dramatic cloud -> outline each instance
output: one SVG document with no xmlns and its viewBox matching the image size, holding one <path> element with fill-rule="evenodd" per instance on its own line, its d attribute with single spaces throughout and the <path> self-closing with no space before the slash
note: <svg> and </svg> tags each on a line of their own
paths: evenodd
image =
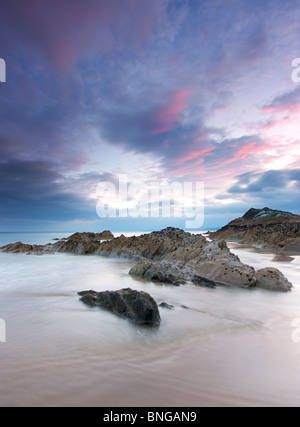
<svg viewBox="0 0 300 427">
<path fill-rule="evenodd" d="M 266 197 L 276 207 L 276 193 L 269 190 L 268 184 L 283 182 L 284 202 L 292 207 L 298 180 L 291 177 L 300 166 L 299 137 L 300 89 L 291 79 L 291 60 L 299 55 L 299 36 L 300 6 L 297 0 L 254 1 L 249 2 L 212 0 L 193 1 L 169 0 L 43 0 L 2 0 L 0 23 L 1 30 L 0 56 L 5 58 L 7 66 L 7 83 L 0 85 L 0 219 L 18 218 L 11 227 L 17 227 L 23 217 L 39 219 L 38 227 L 43 228 L 43 221 L 54 220 L 63 223 L 77 219 L 89 222 L 95 215 L 94 189 L 99 181 L 108 180 L 116 183 L 119 173 L 128 173 L 129 181 L 170 180 L 191 181 L 200 180 L 205 182 L 208 211 L 214 207 L 229 216 L 261 198 Z"/>
<path fill-rule="evenodd" d="M 227 191 L 230 193 L 240 193 L 244 194 L 253 193 L 260 193 L 268 191 L 275 191 L 279 192 L 283 190 L 287 190 L 289 187 L 293 186 L 293 191 L 297 190 L 298 193 L 300 190 L 300 169 L 286 171 L 284 170 L 271 170 L 261 174 L 250 173 L 246 173 L 238 176 L 238 182 Z"/>
<path fill-rule="evenodd" d="M 261 207 L 268 206 L 273 208 L 289 210 L 293 212 L 299 212 L 300 184 L 300 169 L 294 169 L 290 170 L 270 170 L 263 173 L 245 173 L 238 176 L 236 182 L 232 187 L 228 189 L 228 194 L 224 197 L 236 197 L 239 201 L 240 205 L 245 205 L 247 203 L 254 207 Z"/>
<path fill-rule="evenodd" d="M 61 174 L 57 172 L 54 164 L 41 161 L 14 161 L 0 162 L 0 216 L 12 220 L 21 221 L 25 219 L 35 220 L 39 223 L 45 219 L 54 221 L 71 220 L 83 215 L 86 219 L 93 220 L 97 219 L 96 213 L 94 207 L 94 202 L 79 194 L 71 191 L 71 186 Z"/>
</svg>

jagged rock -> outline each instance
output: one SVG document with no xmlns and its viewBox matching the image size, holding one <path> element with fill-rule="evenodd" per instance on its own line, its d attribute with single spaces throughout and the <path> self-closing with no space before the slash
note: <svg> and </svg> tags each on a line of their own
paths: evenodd
<svg viewBox="0 0 300 427">
<path fill-rule="evenodd" d="M 217 285 L 217 283 L 213 281 L 203 277 L 195 275 L 194 277 L 193 275 L 192 282 L 195 284 L 204 287 L 215 288 Z"/>
<path fill-rule="evenodd" d="M 101 245 L 101 241 L 106 240 L 113 239 L 114 237 L 110 231 L 106 230 L 100 233 L 90 233 L 86 232 L 80 233 L 76 233 L 55 243 L 54 246 L 57 252 L 71 253 L 80 254 L 90 254 L 97 253 Z"/>
<path fill-rule="evenodd" d="M 256 209 L 252 208 L 242 217 L 234 220 L 216 232 L 211 232 L 208 234 L 211 239 L 223 239 L 227 241 L 236 241 L 243 244 L 260 246 L 268 249 L 284 251 L 296 254 L 300 253 L 300 216 L 289 212 L 274 210 L 268 208 L 260 209 Z"/>
<path fill-rule="evenodd" d="M 209 284 L 240 287 L 250 287 L 255 286 L 256 280 L 255 272 L 254 268 L 242 263 L 239 258 L 230 252 L 228 248 L 226 250 L 219 248 L 219 252 L 212 250 L 213 246 L 218 247 L 218 242 L 211 242 L 206 249 L 199 253 L 198 249 L 194 248 L 195 252 L 191 250 L 188 251 L 188 256 L 185 257 L 186 262 L 182 262 L 182 253 L 174 252 L 170 260 L 160 262 L 147 260 L 139 262 L 130 270 L 130 274 L 149 279 L 149 280 L 178 285 L 185 283 L 188 280 L 194 281 L 196 277 L 201 277 L 203 286 L 206 279 L 206 285 Z"/>
<path fill-rule="evenodd" d="M 167 255 L 177 250 L 177 248 L 187 248 L 193 243 L 202 241 L 204 243 L 206 240 L 202 235 L 193 235 L 177 228 L 168 227 L 165 229 L 160 231 L 142 235 L 129 237 L 121 236 L 110 241 L 102 243 L 98 253 L 105 255 L 110 255 L 130 258 L 131 259 L 141 260 L 145 259 L 158 260 L 162 260 Z"/>
<path fill-rule="evenodd" d="M 195 268 L 193 270 L 194 275 L 202 277 L 202 280 L 205 279 L 210 281 L 217 285 L 231 286 L 236 287 L 247 288 L 255 286 L 256 282 L 256 277 L 254 268 L 252 267 L 237 261 L 225 260 L 224 258 L 223 262 L 218 261 L 210 260 L 205 261 Z"/>
<path fill-rule="evenodd" d="M 9 244 L 0 248 L 0 251 L 9 253 L 17 253 L 36 254 L 43 255 L 41 254 L 60 252 L 79 254 L 91 254 L 95 253 L 100 249 L 101 241 L 115 238 L 111 232 L 106 230 L 100 233 L 76 233 L 67 238 L 60 239 L 54 239 L 56 243 L 44 245 L 30 245 L 19 242 L 13 244 Z"/>
<path fill-rule="evenodd" d="M 101 242 L 98 235 L 94 233 L 76 233 L 66 239 L 45 246 L 31 245 L 25 245 L 19 242 L 13 245 L 8 245 L 0 249 L 6 252 L 45 253 L 64 252 L 82 254 L 95 254 L 119 256 L 140 261 L 130 270 L 130 274 L 158 282 L 179 285 L 189 281 L 207 286 L 221 285 L 248 288 L 256 285 L 257 279 L 255 269 L 241 262 L 239 258 L 230 251 L 222 233 L 221 240 L 216 240 L 209 241 L 201 235 L 193 235 L 177 228 L 169 227 L 163 230 L 139 236 L 128 237 L 122 236 Z M 265 218 L 264 221 L 278 221 L 278 218 Z M 262 221 L 262 219 L 249 220 L 239 219 L 238 221 Z M 294 221 L 294 217 L 288 218 L 284 219 Z"/>
<path fill-rule="evenodd" d="M 96 240 L 86 240 L 66 239 L 68 240 L 60 241 L 54 244 L 56 251 L 62 253 L 85 254 L 94 254 L 99 250 L 101 243 L 100 241 Z"/>
<path fill-rule="evenodd" d="M 186 282 L 185 278 L 183 274 L 178 267 L 170 263 L 162 262 L 154 262 L 147 260 L 138 262 L 135 266 L 133 266 L 129 272 L 130 275 L 137 276 L 151 280 L 155 282 L 159 282 L 178 286 Z"/>
<path fill-rule="evenodd" d="M 114 238 L 114 235 L 108 230 L 103 230 L 105 231 L 98 233 L 86 232 L 78 233 L 80 232 L 75 233 L 66 239 L 71 240 L 77 240 L 84 241 L 88 240 L 92 241 L 97 240 L 101 241 L 102 240 L 109 240 Z"/>
<path fill-rule="evenodd" d="M 258 209 L 252 208 L 247 211 L 242 218 L 247 220 L 251 219 L 268 218 L 272 218 L 285 217 L 285 218 L 289 217 L 291 218 L 296 217 L 298 216 L 294 214 L 289 212 L 277 210 L 274 210 L 267 207 L 266 207 L 262 209 Z"/>
<path fill-rule="evenodd" d="M 180 249 L 166 256 L 166 260 L 176 262 L 180 261 L 184 265 L 180 268 L 187 280 L 193 280 L 194 276 L 199 276 L 218 285 L 241 287 L 246 288 L 254 286 L 256 282 L 255 269 L 241 262 L 239 258 L 229 250 L 225 241 L 215 241 L 209 242 L 197 242 L 193 244 L 188 248 L 184 249 Z"/>
<path fill-rule="evenodd" d="M 126 318 L 135 323 L 156 326 L 160 325 L 160 316 L 157 304 L 153 298 L 147 292 L 141 292 L 128 288 L 115 291 L 96 292 L 92 290 L 88 291 L 79 292 L 80 298 L 81 301 L 92 307 L 97 306 L 112 312 L 121 317 Z"/>
<path fill-rule="evenodd" d="M 256 274 L 257 278 L 257 282 L 256 286 L 263 289 L 274 291 L 286 292 L 291 291 L 292 285 L 282 273 L 278 270 L 274 268 L 265 268 L 257 271 Z"/>
<path fill-rule="evenodd" d="M 55 252 L 54 246 L 52 244 L 42 245 L 33 245 L 25 244 L 21 242 L 17 242 L 15 243 L 6 245 L 0 248 L 1 252 L 8 253 L 22 254 L 20 253 L 29 254 L 33 254 L 37 255 L 50 254 L 54 254 Z"/>
</svg>

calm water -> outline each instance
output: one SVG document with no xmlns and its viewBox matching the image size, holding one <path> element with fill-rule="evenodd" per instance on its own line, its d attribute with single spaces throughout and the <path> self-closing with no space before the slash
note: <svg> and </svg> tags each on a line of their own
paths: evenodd
<svg viewBox="0 0 300 427">
<path fill-rule="evenodd" d="M 300 259 L 296 258 L 292 263 L 273 263 L 271 255 L 255 253 L 245 249 L 233 249 L 242 260 L 258 268 L 268 266 L 279 267 L 295 286 L 290 294 L 271 293 L 263 290 L 215 289 L 204 289 L 189 284 L 179 287 L 163 286 L 132 278 L 127 273 L 134 263 L 123 260 L 107 259 L 102 257 L 61 254 L 43 256 L 0 254 L 0 317 L 6 321 L 7 343 L 0 343 L 0 406 L 134 406 L 275 405 L 300 406 L 299 386 L 300 382 L 300 344 L 293 343 L 292 336 L 292 320 L 300 317 Z M 77 292 L 86 289 L 104 290 L 128 287 L 149 292 L 158 302 L 165 301 L 176 306 L 175 310 L 161 309 L 162 325 L 156 329 L 139 327 L 100 309 L 89 309 L 78 300 Z M 46 243 L 57 237 L 64 237 L 69 234 L 44 234 L 8 235 L 4 232 L 0 237 L 0 245 L 21 240 L 27 243 Z M 181 303 L 188 306 L 190 310 L 180 308 Z"/>
</svg>

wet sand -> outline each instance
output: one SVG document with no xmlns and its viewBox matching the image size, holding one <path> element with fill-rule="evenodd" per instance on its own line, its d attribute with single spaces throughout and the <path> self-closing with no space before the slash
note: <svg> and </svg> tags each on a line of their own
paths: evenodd
<svg viewBox="0 0 300 427">
<path fill-rule="evenodd" d="M 228 242 L 228 245 L 232 250 L 237 249 L 244 249 L 250 252 L 252 252 L 258 254 L 266 254 L 271 255 L 273 256 L 272 261 L 280 263 L 281 262 L 291 262 L 295 260 L 295 256 L 300 256 L 300 254 L 298 253 L 286 252 L 282 251 L 278 251 L 265 248 L 261 248 L 257 246 L 253 246 L 244 244 L 240 244 L 236 242 Z"/>
<path fill-rule="evenodd" d="M 274 263 L 273 255 L 260 253 L 237 246 L 234 250 L 242 261 L 259 268 L 268 266 L 280 268 L 294 285 L 292 293 L 283 294 L 254 289 L 250 290 L 225 288 L 207 289 L 188 284 L 180 287 L 165 286 L 131 278 L 127 273 L 133 263 L 123 260 L 116 260 L 93 256 L 57 255 L 34 256 L 7 254 L 0 254 L 0 317 L 5 319 L 7 327 L 7 343 L 0 343 L 0 406 L 172 406 L 300 406 L 299 388 L 300 378 L 300 345 L 292 341 L 293 320 L 300 317 L 299 299 L 300 293 L 300 258 L 287 263 Z M 90 309 L 79 301 L 77 292 L 86 289 L 116 289 L 127 287 L 149 292 L 159 303 L 164 301 L 175 306 L 174 310 L 160 309 L 162 321 L 159 328 L 142 328 L 98 308 Z"/>
</svg>

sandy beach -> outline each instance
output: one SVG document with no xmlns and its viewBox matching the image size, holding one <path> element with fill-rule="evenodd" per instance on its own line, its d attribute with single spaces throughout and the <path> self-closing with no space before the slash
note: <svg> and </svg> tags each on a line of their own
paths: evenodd
<svg viewBox="0 0 300 427">
<path fill-rule="evenodd" d="M 0 290 L 0 317 L 5 319 L 7 327 L 7 343 L 0 343 L 0 406 L 216 406 L 279 406 L 300 405 L 298 394 L 300 345 L 292 341 L 292 321 L 300 316 L 298 303 L 300 290 L 300 257 L 286 263 L 273 262 L 273 254 L 262 254 L 234 244 L 233 250 L 242 260 L 258 268 L 266 265 L 280 268 L 294 286 L 292 292 L 285 294 L 255 289 L 203 288 L 188 284 L 179 287 L 157 284 L 128 276 L 128 271 L 133 262 L 103 257 L 62 254 L 37 256 L 33 255 L 0 254 L 1 285 Z M 135 325 L 98 308 L 91 309 L 79 301 L 77 292 L 83 289 L 105 290 L 127 287 L 148 292 L 159 302 L 165 301 L 175 306 L 174 310 L 161 309 L 161 327 L 153 329 Z"/>
</svg>

